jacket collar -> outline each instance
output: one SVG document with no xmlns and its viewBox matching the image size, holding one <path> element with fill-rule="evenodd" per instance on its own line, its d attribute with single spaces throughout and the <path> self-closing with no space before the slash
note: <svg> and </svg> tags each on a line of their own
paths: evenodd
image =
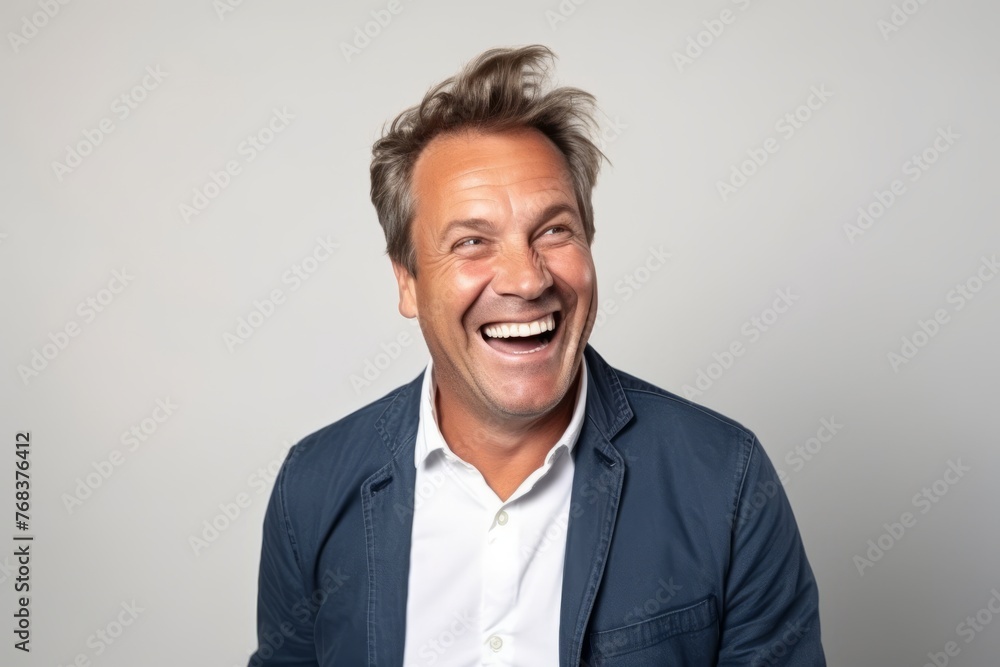
<svg viewBox="0 0 1000 667">
<path fill-rule="evenodd" d="M 620 499 L 625 465 L 622 457 L 610 441 L 633 416 L 616 371 L 588 344 L 583 355 L 590 370 L 584 424 L 573 453 L 575 468 L 564 565 L 560 626 L 560 667 L 579 665 L 586 628 L 604 570 Z M 368 665 L 402 665 L 404 648 L 406 607 L 415 480 L 414 454 L 423 372 L 397 392 L 374 426 L 385 448 L 381 467 L 361 485 L 365 529 L 368 570 Z"/>
</svg>

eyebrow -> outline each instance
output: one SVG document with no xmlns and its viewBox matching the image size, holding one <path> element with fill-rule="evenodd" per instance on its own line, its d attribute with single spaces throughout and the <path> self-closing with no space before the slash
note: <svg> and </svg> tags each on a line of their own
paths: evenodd
<svg viewBox="0 0 1000 667">
<path fill-rule="evenodd" d="M 496 224 L 489 220 L 482 218 L 456 219 L 448 223 L 442 233 L 443 238 L 447 237 L 457 229 L 467 229 L 484 232 L 495 232 L 497 228 Z M 564 203 L 554 203 L 544 209 L 537 219 L 538 224 L 542 224 L 562 214 L 568 214 L 579 221 L 579 216 L 576 211 L 571 205 Z"/>
</svg>

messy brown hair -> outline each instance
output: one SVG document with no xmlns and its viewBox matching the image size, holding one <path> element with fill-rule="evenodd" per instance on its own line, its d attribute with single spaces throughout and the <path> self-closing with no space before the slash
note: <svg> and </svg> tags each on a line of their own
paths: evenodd
<svg viewBox="0 0 1000 667">
<path fill-rule="evenodd" d="M 392 260 L 416 276 L 415 253 L 409 232 L 414 213 L 411 189 L 413 168 L 423 148 L 438 135 L 468 129 L 490 132 L 501 132 L 533 127 L 550 139 L 565 157 L 588 241 L 593 241 L 594 225 L 591 193 L 596 182 L 603 154 L 591 139 L 591 132 L 598 129 L 595 98 L 585 91 L 570 87 L 548 88 L 548 72 L 556 56 L 545 46 L 533 45 L 519 48 L 497 48 L 486 51 L 465 66 L 460 72 L 430 89 L 419 104 L 405 110 L 396 117 L 373 146 L 373 156 L 370 168 L 372 201 L 386 238 L 387 253 Z"/>
</svg>

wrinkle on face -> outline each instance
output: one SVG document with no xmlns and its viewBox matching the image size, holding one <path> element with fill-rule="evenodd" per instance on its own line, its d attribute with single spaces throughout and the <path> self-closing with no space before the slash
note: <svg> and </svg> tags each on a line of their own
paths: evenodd
<svg viewBox="0 0 1000 667">
<path fill-rule="evenodd" d="M 561 403 L 574 380 L 596 312 L 596 280 L 591 254 L 565 157 L 546 136 L 533 129 L 497 134 L 462 132 L 440 136 L 431 141 L 414 163 L 412 187 L 416 208 L 411 232 L 419 278 L 395 266 L 400 286 L 400 309 L 405 315 L 418 317 L 441 383 L 440 396 L 468 413 L 499 420 L 515 415 L 543 417 Z M 479 329 L 487 322 L 520 321 L 520 317 L 558 311 L 563 330 L 544 364 L 520 363 L 488 348 Z"/>
</svg>

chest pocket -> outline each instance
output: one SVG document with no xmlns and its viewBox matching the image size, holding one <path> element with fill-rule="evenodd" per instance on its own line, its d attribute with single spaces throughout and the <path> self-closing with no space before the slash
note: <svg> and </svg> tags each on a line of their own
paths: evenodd
<svg viewBox="0 0 1000 667">
<path fill-rule="evenodd" d="M 672 667 L 710 667 L 715 665 L 718 650 L 719 630 L 717 607 L 715 597 L 710 597 L 681 609 L 673 610 L 638 623 L 615 629 L 591 632 L 583 653 L 583 664 L 592 667 Z"/>
</svg>

